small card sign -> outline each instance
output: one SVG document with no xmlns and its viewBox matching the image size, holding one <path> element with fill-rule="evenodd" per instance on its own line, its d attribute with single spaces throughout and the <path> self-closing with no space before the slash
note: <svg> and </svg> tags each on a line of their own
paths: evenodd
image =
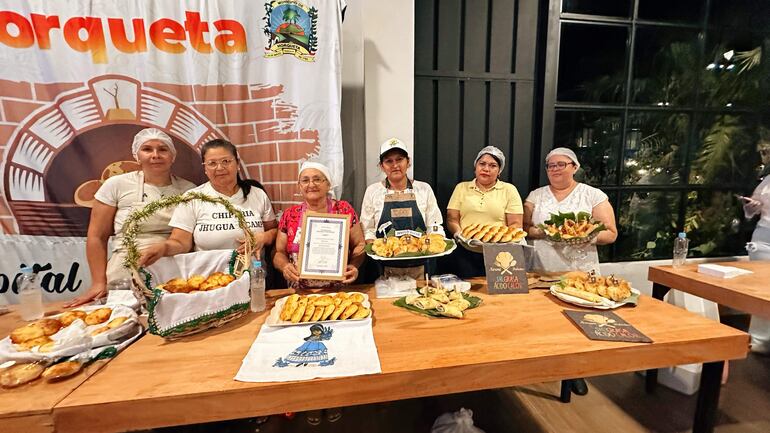
<svg viewBox="0 0 770 433">
<path fill-rule="evenodd" d="M 510 244 L 503 244 L 497 245 L 483 244 L 483 253 L 489 294 L 509 294 L 528 293 L 528 283 L 525 268 L 525 259 L 522 245 Z"/>
<path fill-rule="evenodd" d="M 591 340 L 612 341 L 628 342 L 651 343 L 651 339 L 639 331 L 627 322 L 612 312 L 606 311 L 591 311 L 591 312 L 571 310 L 563 310 L 564 314 Z"/>
</svg>

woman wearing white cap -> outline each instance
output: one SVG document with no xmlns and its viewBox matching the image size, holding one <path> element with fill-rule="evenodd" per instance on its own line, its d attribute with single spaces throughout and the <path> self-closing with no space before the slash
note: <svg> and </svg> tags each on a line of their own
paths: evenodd
<svg viewBox="0 0 770 433">
<path fill-rule="evenodd" d="M 546 234 L 536 226 L 548 219 L 551 213 L 566 212 L 588 212 L 595 219 L 602 222 L 606 228 L 595 239 L 595 243 L 601 245 L 611 244 L 617 239 L 617 233 L 614 212 L 606 194 L 598 189 L 574 180 L 574 176 L 580 165 L 575 153 L 568 148 L 558 147 L 548 153 L 545 159 L 549 184 L 531 192 L 524 202 L 525 216 L 525 228 L 535 247 L 535 268 L 551 272 L 571 271 L 570 260 L 564 256 L 564 250 L 543 239 Z M 598 255 L 595 245 L 590 245 L 587 249 L 588 256 L 587 260 L 597 272 L 599 265 Z"/>
<path fill-rule="evenodd" d="M 265 192 L 256 186 L 254 181 L 242 179 L 238 171 L 238 154 L 235 146 L 226 139 L 214 139 L 201 146 L 201 155 L 205 173 L 209 181 L 193 190 L 210 196 L 223 198 L 229 201 L 234 207 L 242 212 L 248 226 L 255 238 L 255 251 L 261 255 L 262 247 L 273 243 L 277 225 L 271 202 Z M 222 204 L 197 201 L 193 201 L 177 206 L 169 223 L 173 229 L 168 239 L 144 249 L 138 262 L 140 266 L 150 265 L 162 257 L 196 251 L 239 248 L 243 243 L 244 234 L 236 218 Z"/>
<path fill-rule="evenodd" d="M 385 179 L 368 186 L 363 199 L 361 217 L 366 242 L 371 243 L 379 237 L 383 237 L 391 230 L 410 230 L 424 232 L 435 232 L 444 235 L 442 214 L 431 186 L 424 182 L 408 179 L 407 172 L 411 162 L 406 145 L 397 138 L 391 138 L 382 143 L 380 148 L 379 167 L 385 175 Z M 398 262 L 398 267 L 386 266 L 382 272 L 386 276 L 396 274 L 422 278 L 424 273 L 425 260 L 410 260 Z"/>
<path fill-rule="evenodd" d="M 356 212 L 347 201 L 331 199 L 330 194 L 332 186 L 330 172 L 325 165 L 315 162 L 305 162 L 300 168 L 298 179 L 298 187 L 303 198 L 304 202 L 289 208 L 282 214 L 276 239 L 276 251 L 273 261 L 275 268 L 281 272 L 288 283 L 294 288 L 325 287 L 332 287 L 339 284 L 333 281 L 300 279 L 298 270 L 296 265 L 301 237 L 301 227 L 303 216 L 306 211 L 335 214 L 350 215 L 349 246 L 348 262 L 342 284 L 349 284 L 354 282 L 358 276 L 358 269 L 364 261 L 364 246 L 363 233 Z"/>
<path fill-rule="evenodd" d="M 176 156 L 176 150 L 173 141 L 166 133 L 154 128 L 140 130 L 133 139 L 132 154 L 140 165 L 140 170 L 111 177 L 104 182 L 96 193 L 87 235 L 86 250 L 92 282 L 91 288 L 85 294 L 66 305 L 68 307 L 82 304 L 105 295 L 108 283 L 116 280 L 130 278 L 130 272 L 121 265 L 126 255 L 122 248 L 122 225 L 129 214 L 144 207 L 148 203 L 163 197 L 178 195 L 196 186 L 192 183 L 171 174 L 171 167 Z M 172 229 L 168 225 L 173 209 L 155 212 L 142 226 L 142 231 L 136 238 L 137 244 L 142 248 L 166 239 Z M 112 256 L 108 260 L 107 247 L 108 239 L 114 233 Z"/>
<path fill-rule="evenodd" d="M 474 161 L 475 179 L 470 181 L 459 183 L 454 190 L 447 207 L 447 225 L 451 234 L 455 236 L 468 226 L 474 224 L 503 224 L 510 226 L 522 227 L 523 210 L 520 196 L 515 186 L 509 183 L 499 180 L 499 176 L 505 166 L 505 157 L 502 151 L 494 146 L 487 146 L 480 150 Z M 459 254 L 454 259 L 458 275 L 464 278 L 485 275 L 483 255 L 462 249 L 458 249 Z"/>
</svg>

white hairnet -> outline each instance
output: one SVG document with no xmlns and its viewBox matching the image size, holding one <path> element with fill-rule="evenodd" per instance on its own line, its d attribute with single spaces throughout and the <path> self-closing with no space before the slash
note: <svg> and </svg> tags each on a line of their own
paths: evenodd
<svg viewBox="0 0 770 433">
<path fill-rule="evenodd" d="M 147 128 L 138 132 L 135 136 L 132 145 L 132 153 L 134 158 L 138 160 L 138 152 L 142 144 L 151 140 L 158 140 L 167 145 L 173 156 L 176 156 L 176 150 L 172 139 L 164 132 L 156 128 Z"/>
<path fill-rule="evenodd" d="M 325 176 L 328 181 L 330 185 L 330 190 L 334 186 L 332 177 L 331 177 L 329 169 L 323 164 L 316 162 L 309 161 L 305 161 L 301 166 L 298 175 L 298 180 L 301 176 L 303 171 L 307 169 L 315 169 L 321 172 Z"/>
<path fill-rule="evenodd" d="M 558 155 L 567 156 L 575 165 L 578 169 L 580 166 L 577 156 L 573 150 L 563 147 L 559 147 L 555 148 L 548 153 L 545 158 L 545 162 L 547 163 L 549 159 L 553 156 Z"/>
<path fill-rule="evenodd" d="M 474 161 L 474 167 L 478 161 L 483 155 L 488 154 L 498 159 L 500 163 L 500 171 L 502 171 L 505 165 L 505 156 L 501 150 L 494 146 L 487 146 L 480 150 L 476 157 Z"/>
</svg>

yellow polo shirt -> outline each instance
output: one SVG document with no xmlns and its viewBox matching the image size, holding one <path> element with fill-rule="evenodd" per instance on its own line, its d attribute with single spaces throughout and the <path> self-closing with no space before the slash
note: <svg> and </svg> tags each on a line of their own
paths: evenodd
<svg viewBox="0 0 770 433">
<path fill-rule="evenodd" d="M 515 186 L 509 183 L 498 180 L 494 187 L 488 191 L 484 192 L 477 188 L 474 180 L 460 183 L 455 187 L 447 208 L 460 211 L 460 227 L 464 228 L 471 224 L 492 224 L 499 223 L 506 224 L 505 214 L 523 214 L 522 200 Z"/>
</svg>

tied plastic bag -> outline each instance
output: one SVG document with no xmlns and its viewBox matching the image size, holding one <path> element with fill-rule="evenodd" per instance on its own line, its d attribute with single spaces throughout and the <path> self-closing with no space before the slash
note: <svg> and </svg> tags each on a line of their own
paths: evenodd
<svg viewBox="0 0 770 433">
<path fill-rule="evenodd" d="M 448 412 L 441 415 L 437 418 L 432 427 L 431 433 L 484 433 L 484 431 L 474 426 L 473 419 L 472 420 L 473 412 L 469 409 L 462 408 L 456 412 Z"/>
</svg>

